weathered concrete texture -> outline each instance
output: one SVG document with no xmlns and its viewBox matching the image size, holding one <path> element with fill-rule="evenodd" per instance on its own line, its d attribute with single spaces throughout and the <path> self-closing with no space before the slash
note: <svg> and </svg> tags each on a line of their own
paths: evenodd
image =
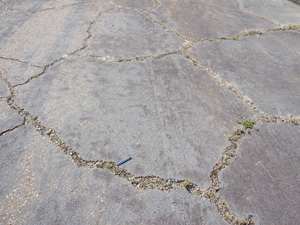
<svg viewBox="0 0 300 225">
<path fill-rule="evenodd" d="M 185 191 L 172 191 L 168 193 L 157 191 L 139 191 L 126 181 L 115 177 L 108 172 L 101 170 L 91 170 L 78 168 L 55 146 L 49 142 L 47 137 L 43 137 L 31 127 L 27 125 L 12 132 L 0 138 L 1 157 L 0 170 L 0 211 L 1 221 L 6 224 L 163 224 L 225 224 L 219 215 L 214 205 L 208 201 L 192 195 Z"/>
<path fill-rule="evenodd" d="M 65 8 L 61 8 L 57 10 L 51 10 L 33 14 L 25 15 L 21 14 L 13 15 L 0 15 L 1 27 L 4 27 L 1 30 L 0 48 L 1 56 L 18 59 L 35 65 L 44 66 L 53 62 L 53 61 L 82 47 L 82 42 L 88 35 L 86 32 L 90 24 L 95 18 L 101 10 L 107 9 L 112 6 L 105 4 L 102 1 L 98 3 L 79 5 Z"/>
<path fill-rule="evenodd" d="M 203 1 L 191 0 L 184 1 L 176 0 L 161 0 L 161 5 L 156 10 L 152 10 L 151 13 L 157 20 L 162 22 L 168 26 L 174 28 L 182 34 L 194 39 L 201 38 L 211 38 L 223 36 L 231 36 L 242 32 L 248 29 L 271 28 L 272 24 L 258 18 L 250 16 L 239 11 L 232 0 L 225 0 L 221 1 L 215 0 L 207 0 Z"/>
<path fill-rule="evenodd" d="M 273 124 L 262 128 L 258 131 L 254 131 L 243 140 L 240 147 L 236 158 L 232 165 L 226 169 L 221 174 L 221 187 L 220 194 L 227 202 L 230 208 L 240 216 L 245 217 L 250 214 L 254 216 L 254 219 L 257 224 L 298 224 L 300 220 L 300 193 L 299 189 L 300 181 L 299 169 L 300 159 L 300 153 L 299 149 L 300 143 L 300 126 L 290 126 L 286 124 Z"/>
<path fill-rule="evenodd" d="M 207 189 L 210 185 L 209 174 L 226 146 L 228 137 L 232 133 L 232 128 L 240 114 L 247 118 L 252 115 L 247 106 L 224 88 L 216 85 L 209 75 L 199 70 L 188 60 L 179 56 L 169 56 L 162 59 L 145 62 L 127 63 L 120 63 L 104 62 L 93 58 L 87 59 L 72 58 L 54 67 L 43 76 L 18 89 L 16 103 L 40 118 L 41 122 L 57 131 L 59 136 L 68 144 L 76 148 L 84 159 L 103 159 L 118 162 L 130 156 L 134 159 L 122 166 L 137 175 L 144 175 L 153 174 L 166 178 L 186 179 L 190 178 L 196 183 Z"/>
<path fill-rule="evenodd" d="M 235 41 L 205 42 L 196 44 L 189 53 L 193 57 L 201 64 L 211 68 L 227 81 L 236 85 L 243 94 L 248 96 L 258 105 L 260 109 L 272 115 L 286 115 L 291 114 L 298 115 L 300 112 L 300 54 L 299 56 L 300 48 L 299 42 L 300 38 L 300 32 L 294 31 L 276 32 L 268 33 L 262 36 L 251 36 Z"/>
<path fill-rule="evenodd" d="M 113 2 L 117 5 L 121 6 L 130 7 L 138 9 L 152 9 L 159 5 L 158 1 L 154 0 L 141 0 L 137 1 L 127 0 L 115 0 L 111 1 Z"/>
<path fill-rule="evenodd" d="M 246 0 L 238 0 L 242 9 L 256 15 L 258 15 L 265 18 L 273 21 L 277 23 L 287 25 L 292 24 L 296 24 L 296 25 L 300 24 L 300 13 L 299 15 L 300 8 L 300 4 L 299 0 L 274 0 L 270 1 L 250 0 L 252 1 Z"/>
<path fill-rule="evenodd" d="M 18 125 L 22 124 L 23 120 L 21 116 L 16 112 L 14 111 L 6 104 L 5 99 L 0 98 L 0 133 L 13 128 Z"/>
<path fill-rule="evenodd" d="M 3 77 L 7 78 L 11 83 L 13 85 L 19 84 L 24 82 L 28 80 L 31 77 L 35 75 L 40 74 L 43 70 L 44 69 L 36 66 L 32 66 L 26 63 L 19 62 L 15 60 L 11 60 L 3 59 L 0 58 L 0 72 L 2 73 Z"/>
<path fill-rule="evenodd" d="M 82 54 L 86 54 L 104 56 L 108 56 L 118 58 L 133 58 L 148 55 L 156 55 L 179 49 L 181 45 L 184 41 L 178 38 L 173 34 L 166 31 L 158 24 L 151 21 L 144 15 L 134 10 L 124 9 L 116 9 L 101 15 L 92 28 L 92 36 L 88 42 L 88 47 L 84 50 Z"/>
<path fill-rule="evenodd" d="M 39 0 L 8 0 L 10 1 L 6 1 L 4 6 L 3 6 L 2 10 L 5 10 L 10 11 L 14 13 L 33 13 L 38 11 L 51 9 L 53 8 L 57 9 L 63 6 L 67 6 L 73 4 L 87 3 L 91 1 L 87 0 Z"/>
<path fill-rule="evenodd" d="M 6 86 L 4 82 L 1 80 L 0 81 L 0 97 L 4 98 L 5 96 L 9 95 L 9 91 Z M 1 70 L 0 73 L 1 75 Z"/>
</svg>

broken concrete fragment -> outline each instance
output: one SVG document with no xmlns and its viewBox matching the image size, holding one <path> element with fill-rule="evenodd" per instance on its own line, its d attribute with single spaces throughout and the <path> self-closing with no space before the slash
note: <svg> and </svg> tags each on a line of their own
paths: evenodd
<svg viewBox="0 0 300 225">
<path fill-rule="evenodd" d="M 300 181 L 299 169 L 300 159 L 300 154 L 299 150 L 300 142 L 300 131 L 299 126 L 283 124 L 271 124 L 261 128 L 257 131 L 253 131 L 243 139 L 239 148 L 236 158 L 230 167 L 227 167 L 221 174 L 221 183 L 220 196 L 228 203 L 229 207 L 241 217 L 247 217 L 252 214 L 256 224 L 297 224 L 300 219 L 300 193 L 299 189 Z"/>
</svg>

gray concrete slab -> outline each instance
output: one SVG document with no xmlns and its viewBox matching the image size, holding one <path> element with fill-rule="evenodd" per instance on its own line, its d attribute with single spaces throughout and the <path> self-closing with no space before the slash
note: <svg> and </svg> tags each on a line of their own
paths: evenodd
<svg viewBox="0 0 300 225">
<path fill-rule="evenodd" d="M 189 52 L 199 63 L 210 68 L 216 72 L 227 81 L 236 85 L 243 94 L 248 96 L 258 105 L 260 109 L 272 115 L 287 115 L 291 114 L 298 115 L 300 112 L 300 77 L 299 73 L 300 69 L 300 44 L 299 46 L 300 34 L 298 31 L 278 31 L 274 32 L 270 32 L 261 36 L 249 36 L 239 40 L 233 41 L 205 42 L 198 42 Z"/>
<path fill-rule="evenodd" d="M 38 0 L 10 0 L 5 2 L 5 4 L 3 8 L 8 11 L 12 11 L 14 13 L 32 13 L 43 10 L 48 10 L 54 8 L 58 8 L 74 4 L 86 3 L 90 1 L 86 0 Z"/>
<path fill-rule="evenodd" d="M 148 0 L 0 0 L 0 219 L 3 224 L 224 224 L 226 223 L 252 225 L 250 214 L 257 224 L 296 224 L 299 220 L 299 177 L 297 169 L 299 158 L 299 127 L 280 123 L 300 123 L 299 33 L 298 26 L 277 27 L 273 21 L 284 24 L 299 24 L 299 0 L 265 2 L 237 0 L 210 1 Z M 251 129 L 251 136 L 243 132 L 251 128 L 253 120 L 256 125 L 260 122 L 279 123 L 262 127 L 259 132 Z M 114 165 L 130 156 L 132 160 L 118 167 Z M 237 147 L 239 154 L 231 166 L 229 157 L 234 156 Z M 138 177 L 151 174 L 155 176 Z"/>
<path fill-rule="evenodd" d="M 299 169 L 300 157 L 300 153 L 299 149 L 300 143 L 300 130 L 299 126 L 290 126 L 286 124 L 274 124 L 260 128 L 260 131 L 254 131 L 244 139 L 243 139 L 239 148 L 237 156 L 232 165 L 226 169 L 221 174 L 221 187 L 220 194 L 229 205 L 232 210 L 242 216 L 254 215 L 255 224 L 298 224 L 300 219 L 300 193 L 299 189 L 300 181 Z"/>
<path fill-rule="evenodd" d="M 1 80 L 0 81 L 0 96 L 2 99 L 8 95 L 9 95 L 9 91 L 6 86 L 4 82 Z"/>
<path fill-rule="evenodd" d="M 13 58 L 33 64 L 43 66 L 50 64 L 56 60 L 81 48 L 84 40 L 88 35 L 87 30 L 92 22 L 100 12 L 112 8 L 108 3 L 104 4 L 102 2 L 91 4 L 82 4 L 69 7 L 58 8 L 57 10 L 48 10 L 33 14 L 23 15 L 25 14 L 0 15 L 1 25 L 3 28 L 0 33 L 2 38 L 0 40 L 0 48 L 1 56 L 9 58 Z"/>
<path fill-rule="evenodd" d="M 18 125 L 22 124 L 23 120 L 23 119 L 17 112 L 12 110 L 7 104 L 5 100 L 6 99 L 0 98 L 0 134 L 3 132 L 13 128 Z"/>
<path fill-rule="evenodd" d="M 300 17 L 299 13 L 300 9 L 300 4 L 299 0 L 279 0 L 265 1 L 253 0 L 249 1 L 245 0 L 238 0 L 240 3 L 241 8 L 246 11 L 265 18 L 275 22 L 279 24 L 285 25 L 294 24 L 299 25 L 300 23 Z"/>
<path fill-rule="evenodd" d="M 162 224 L 225 224 L 219 215 L 214 205 L 207 200 L 191 195 L 185 190 L 172 191 L 168 193 L 153 190 L 139 191 L 126 181 L 115 177 L 110 173 L 102 170 L 77 168 L 74 163 L 46 138 L 42 136 L 28 125 L 0 137 L 1 158 L 0 171 L 0 210 L 1 221 L 6 224 Z"/>
<path fill-rule="evenodd" d="M 143 56 L 163 54 L 180 48 L 184 42 L 184 41 L 178 38 L 173 34 L 166 31 L 158 24 L 153 22 L 142 14 L 134 10 L 124 9 L 116 9 L 100 16 L 91 28 L 92 36 L 87 42 L 88 46 L 82 53 L 83 54 L 93 55 L 105 57 L 124 58 L 133 58 Z"/>
<path fill-rule="evenodd" d="M 16 60 L 8 59 L 1 59 L 0 57 L 0 71 L 2 75 L 10 81 L 12 85 L 15 85 L 20 84 L 25 82 L 31 77 L 39 74 L 42 73 L 43 69 L 42 67 L 38 67 L 34 65 L 28 65 L 30 64 L 24 62 L 20 62 Z"/>
<path fill-rule="evenodd" d="M 126 0 L 113 0 L 112 2 L 117 5 L 120 6 L 129 7 L 139 9 L 145 10 L 146 9 L 152 9 L 156 7 L 160 4 L 158 0 L 142 0 L 138 1 Z"/>
<path fill-rule="evenodd" d="M 159 60 L 151 60 L 147 62 L 123 63 L 106 62 L 92 58 L 86 59 L 71 58 L 52 68 L 43 76 L 18 89 L 16 103 L 40 118 L 43 124 L 54 129 L 69 145 L 74 146 L 84 159 L 99 159 L 120 161 L 130 156 L 134 159 L 122 167 L 137 175 L 143 175 L 154 174 L 166 178 L 191 179 L 196 183 L 207 188 L 210 186 L 209 174 L 227 144 L 227 139 L 240 114 L 247 118 L 253 115 L 243 103 L 231 93 L 224 88 L 217 85 L 206 72 L 201 72 L 188 60 L 179 56 L 169 56 Z"/>
<path fill-rule="evenodd" d="M 175 0 L 177 1 L 169 0 L 161 0 L 161 5 L 156 10 L 152 10 L 151 13 L 154 17 L 154 18 L 170 27 L 175 29 L 182 34 L 190 38 L 196 39 L 201 38 L 212 38 L 224 36 L 229 37 L 233 35 L 241 33 L 245 30 L 252 29 L 270 28 L 274 26 L 270 23 L 260 19 L 243 13 L 236 8 L 234 1 L 230 0 L 216 1 L 218 0 L 202 1 L 191 0 L 185 1 Z"/>
</svg>

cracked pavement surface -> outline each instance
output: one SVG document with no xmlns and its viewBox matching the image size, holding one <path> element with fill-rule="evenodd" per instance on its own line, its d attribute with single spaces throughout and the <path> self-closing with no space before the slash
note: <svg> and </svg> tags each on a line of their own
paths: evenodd
<svg viewBox="0 0 300 225">
<path fill-rule="evenodd" d="M 37 0 L 33 1 L 1 0 L 0 6 L 0 220 L 2 224 L 299 224 L 300 199 L 298 166 L 300 162 L 300 47 L 300 5 L 298 1 L 286 1 L 276 0 L 263 2 L 238 0 L 212 1 L 143 0 L 139 1 L 117 0 L 62 0 Z M 115 164 L 131 156 L 132 160 L 120 166 Z"/>
</svg>

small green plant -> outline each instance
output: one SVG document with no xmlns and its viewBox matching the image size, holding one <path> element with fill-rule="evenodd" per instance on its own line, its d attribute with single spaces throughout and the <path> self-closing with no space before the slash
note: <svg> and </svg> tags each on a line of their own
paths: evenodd
<svg viewBox="0 0 300 225">
<path fill-rule="evenodd" d="M 186 188 L 186 187 L 191 185 L 192 183 L 192 181 L 190 180 L 185 180 L 183 184 L 184 187 Z"/>
<path fill-rule="evenodd" d="M 37 74 L 32 77 L 37 78 L 40 76 Z"/>
<path fill-rule="evenodd" d="M 159 56 L 155 56 L 152 58 L 156 59 L 159 59 Z"/>
<path fill-rule="evenodd" d="M 250 134 L 250 130 L 253 129 L 257 130 L 258 132 L 258 129 L 254 127 L 255 122 L 254 122 L 250 120 L 246 120 L 241 117 L 240 118 L 237 122 L 242 125 L 243 125 L 245 131 Z M 241 132 L 243 130 L 242 128 Z"/>
<path fill-rule="evenodd" d="M 163 29 L 166 29 L 166 26 L 163 24 L 161 25 Z"/>
<path fill-rule="evenodd" d="M 220 39 L 225 40 L 227 38 L 222 36 L 221 35 Z"/>
<path fill-rule="evenodd" d="M 243 126 L 247 129 L 252 129 L 254 125 L 253 124 L 251 121 L 247 120 L 243 120 L 242 123 Z"/>
<path fill-rule="evenodd" d="M 32 116 L 31 119 L 35 121 L 37 118 L 36 116 Z"/>
<path fill-rule="evenodd" d="M 284 28 L 286 29 L 295 30 L 299 30 L 300 29 L 300 25 L 289 25 Z"/>
</svg>

